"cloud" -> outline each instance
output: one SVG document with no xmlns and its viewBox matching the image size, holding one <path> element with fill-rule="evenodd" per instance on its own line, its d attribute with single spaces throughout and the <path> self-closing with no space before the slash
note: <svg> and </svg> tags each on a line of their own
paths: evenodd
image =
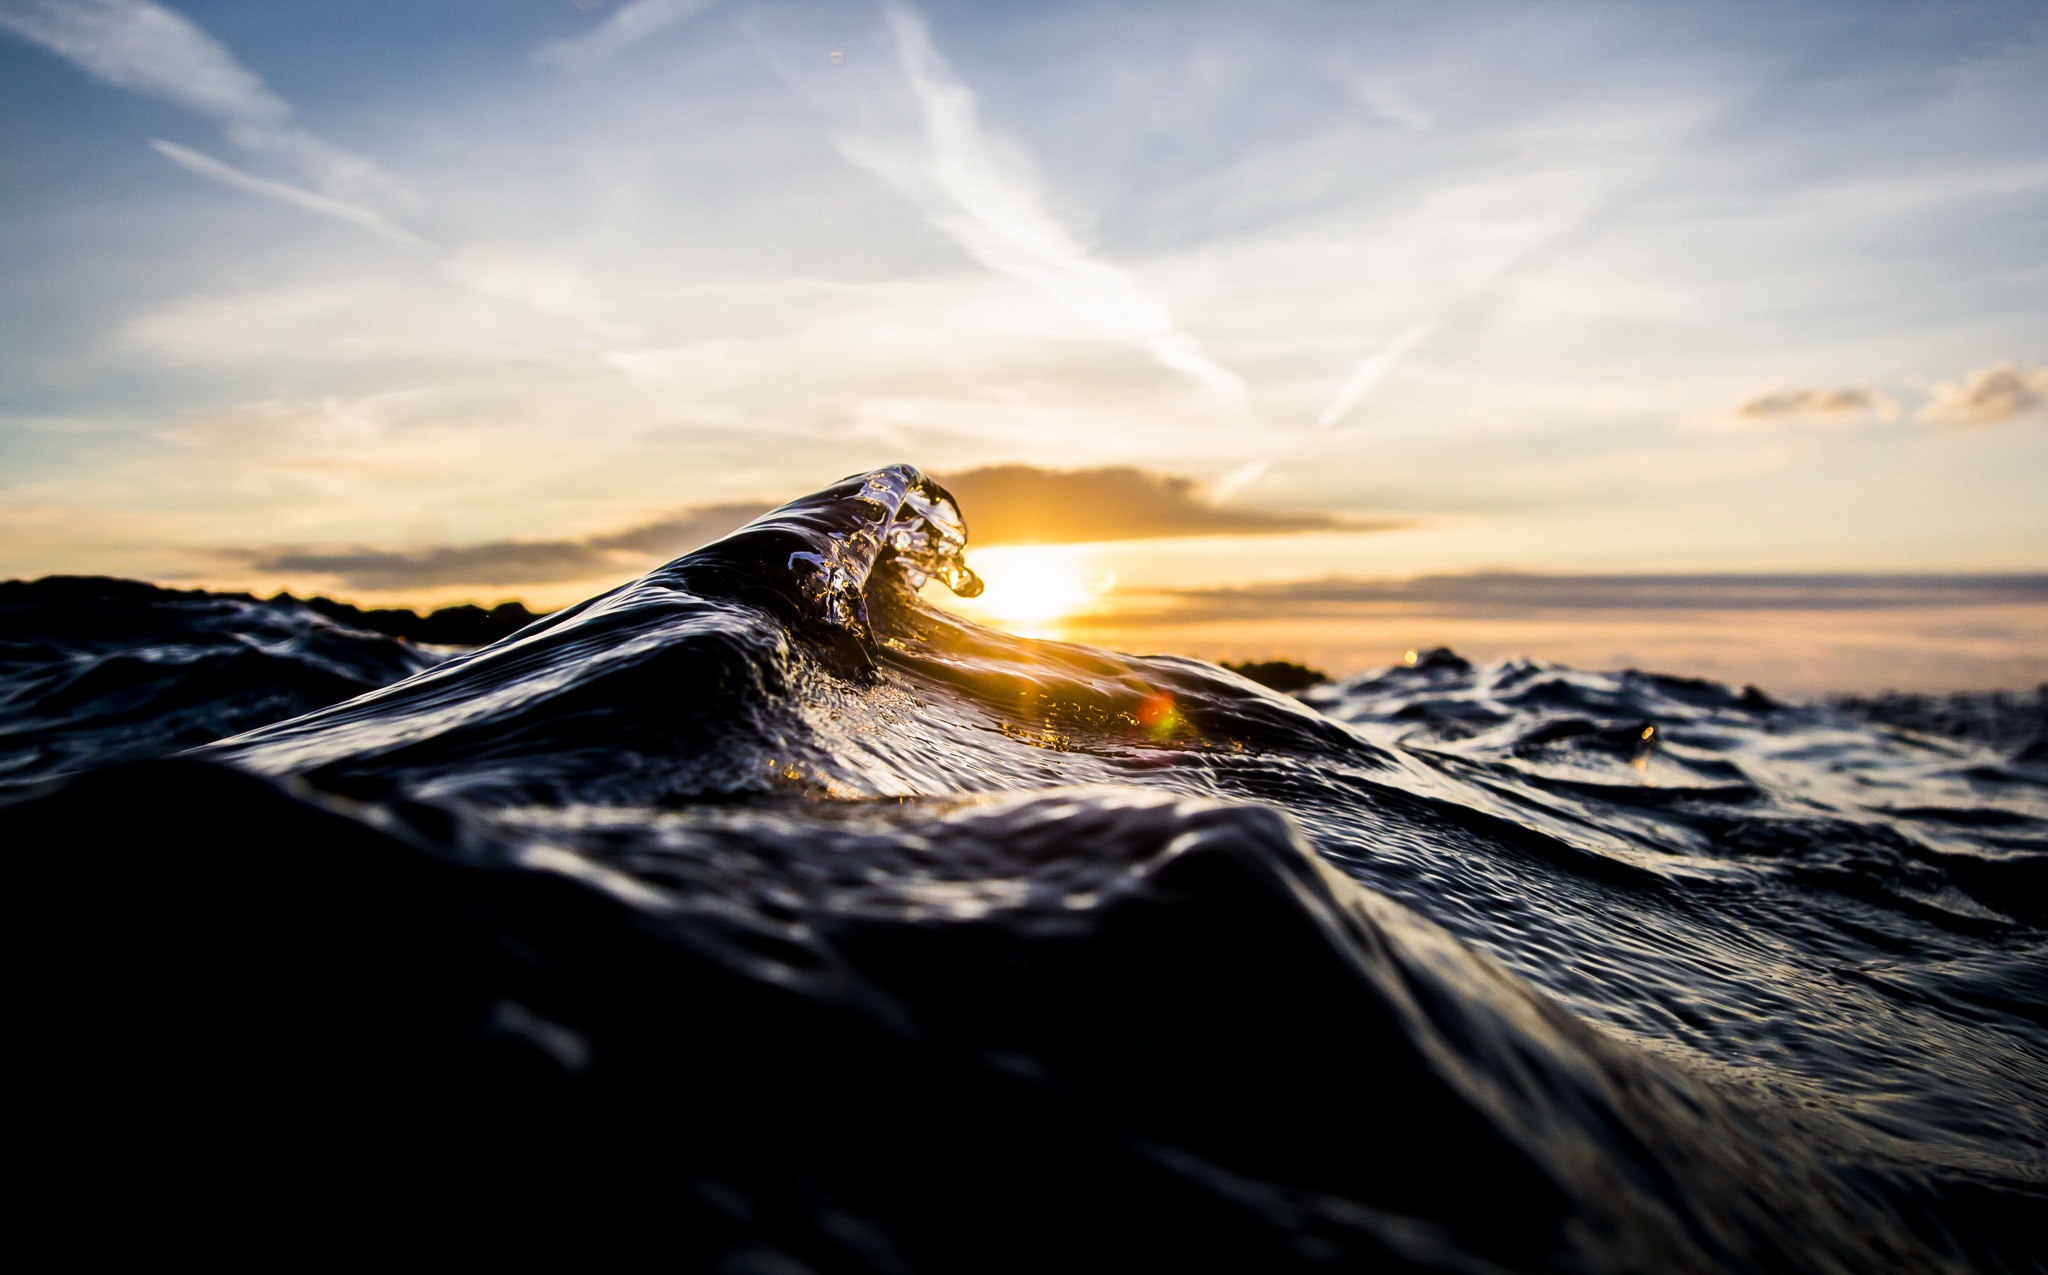
<svg viewBox="0 0 2048 1275">
<path fill-rule="evenodd" d="M 175 104 L 220 123 L 231 143 L 246 151 L 276 158 L 290 165 L 332 199 L 355 203 L 410 198 L 402 184 L 369 161 L 295 127 L 291 107 L 204 30 L 173 10 L 149 0 L 0 0 L 0 27 L 55 52 L 106 83 Z"/>
<path fill-rule="evenodd" d="M 1162 366 L 1191 378 L 1224 404 L 1242 406 L 1247 391 L 1239 375 L 1220 365 L 1122 270 L 1091 255 L 1073 232 L 1048 210 L 1025 158 L 1011 145 L 985 131 L 978 118 L 976 94 L 957 78 L 935 46 L 923 19 L 900 0 L 891 0 L 885 11 L 901 67 L 923 119 L 922 146 L 883 142 L 850 134 L 834 135 L 833 143 L 848 161 L 878 176 L 918 206 L 928 221 L 988 269 L 1045 290 L 1102 335 L 1143 348 Z"/>
<path fill-rule="evenodd" d="M 1366 357 L 1338 392 L 1319 420 L 1319 425 L 1324 428 L 1334 426 L 1403 358 L 1435 330 L 1436 323 L 1426 322 L 1410 327 L 1384 348 Z"/>
<path fill-rule="evenodd" d="M 2048 603 L 2048 575 L 1761 574 L 1557 576 L 1509 573 L 1422 576 L 1403 580 L 1334 579 L 1164 592 L 1158 611 L 1107 617 L 1128 625 L 1418 614 L 1462 618 L 1515 619 L 1555 611 L 1854 611 Z"/>
<path fill-rule="evenodd" d="M 973 545 L 1094 542 L 1187 536 L 1284 534 L 1323 530 L 1371 531 L 1395 524 L 1348 521 L 1317 513 L 1285 513 L 1223 508 L 1207 500 L 1197 479 L 1124 468 L 1056 471 L 1006 464 L 939 479 L 956 496 L 968 520 Z M 464 585 L 483 587 L 554 583 L 635 574 L 715 540 L 769 510 L 769 503 L 741 501 L 680 509 L 658 520 L 599 535 L 551 540 L 508 540 L 414 549 L 366 546 L 241 548 L 220 551 L 235 566 L 273 576 L 322 577 L 345 589 L 385 591 Z"/>
<path fill-rule="evenodd" d="M 1921 420 L 1945 426 L 1967 427 L 1999 424 L 2048 406 L 2048 367 L 2020 367 L 2010 363 L 2001 363 L 1970 373 L 1958 381 L 1938 384 L 1933 389 L 1931 399 L 1917 414 Z"/>
<path fill-rule="evenodd" d="M 292 115 L 289 106 L 205 32 L 176 12 L 147 0 L 8 0 L 0 5 L 0 26 L 56 52 L 107 83 L 173 102 L 195 112 L 232 124 L 266 127 L 283 127 Z"/>
<path fill-rule="evenodd" d="M 1843 388 L 1799 388 L 1773 392 L 1750 399 L 1736 408 L 1734 414 L 1747 422 L 1769 422 L 1790 420 L 1832 422 L 1867 414 L 1885 422 L 1897 418 L 1897 404 L 1890 398 L 1863 387 Z"/>
<path fill-rule="evenodd" d="M 714 0 L 636 0 L 622 7 L 595 29 L 583 35 L 543 46 L 536 54 L 540 60 L 579 68 L 591 66 L 665 29 L 694 17 L 713 6 Z"/>
<path fill-rule="evenodd" d="M 588 543 L 601 550 L 643 553 L 666 557 L 676 556 L 723 536 L 768 511 L 772 506 L 764 502 L 730 502 L 684 509 L 663 519 L 592 539 Z"/>
<path fill-rule="evenodd" d="M 238 549 L 223 554 L 241 567 L 273 575 L 325 577 L 344 588 L 381 591 L 456 585 L 503 586 L 581 580 L 607 575 L 630 576 L 725 535 L 768 509 L 764 504 L 744 502 L 690 508 L 660 520 L 601 536 L 539 541 L 499 541 L 411 550 L 366 547 Z"/>
<path fill-rule="evenodd" d="M 1202 485 L 1195 479 L 1119 466 L 1059 472 L 1026 465 L 1000 465 L 938 478 L 957 499 L 969 528 L 971 546 L 1013 543 L 1077 543 L 1189 536 L 1283 534 L 1322 530 L 1376 530 L 1394 524 L 1349 522 L 1322 513 L 1283 513 L 1222 507 L 1203 497 Z"/>
<path fill-rule="evenodd" d="M 234 189 L 266 197 L 291 206 L 348 222 L 400 243 L 423 249 L 432 247 L 426 241 L 396 225 L 373 210 L 283 183 L 257 177 L 192 149 L 159 139 L 151 141 L 151 146 L 180 167 Z"/>
</svg>

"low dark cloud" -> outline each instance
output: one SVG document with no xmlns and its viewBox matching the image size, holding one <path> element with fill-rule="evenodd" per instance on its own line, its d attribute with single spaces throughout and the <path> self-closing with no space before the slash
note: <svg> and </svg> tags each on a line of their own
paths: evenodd
<svg viewBox="0 0 2048 1275">
<path fill-rule="evenodd" d="M 678 556 L 732 531 L 770 508 L 764 503 L 740 502 L 690 508 L 660 520 L 595 537 L 539 541 L 509 540 L 411 550 L 358 547 L 234 551 L 231 556 L 248 568 L 272 574 L 327 576 L 350 588 L 378 591 L 453 585 L 506 586 L 578 580 L 609 574 L 628 575 L 644 570 L 652 562 Z"/>
<path fill-rule="evenodd" d="M 1929 402 L 1919 411 L 1919 418 L 1937 424 L 1962 427 L 1994 425 L 2048 407 L 2048 367 L 2020 367 L 2010 363 L 2001 363 L 1969 373 L 1959 381 L 1935 385 Z"/>
<path fill-rule="evenodd" d="M 658 521 L 592 539 L 586 543 L 603 552 L 621 551 L 669 558 L 678 556 L 735 530 L 774 507 L 766 502 L 733 502 L 684 509 Z"/>
<path fill-rule="evenodd" d="M 1749 421 L 1762 422 L 1785 420 L 1832 420 L 1867 414 L 1888 420 L 1896 415 L 1896 405 L 1889 399 L 1864 387 L 1826 388 L 1807 387 L 1779 391 L 1752 398 L 1735 409 L 1737 416 Z"/>
<path fill-rule="evenodd" d="M 1320 530 L 1376 530 L 1395 523 L 1347 521 L 1319 513 L 1279 513 L 1222 507 L 1205 499 L 1196 479 L 1126 468 L 1057 471 L 1009 464 L 973 470 L 940 480 L 955 494 L 968 521 L 973 544 L 1064 543 L 1207 535 L 1281 534 Z M 339 587 L 373 591 L 449 586 L 506 587 L 630 575 L 718 539 L 773 507 L 766 502 L 736 502 L 683 509 L 656 521 L 597 536 L 550 540 L 508 540 L 413 550 L 358 546 L 234 550 L 227 555 L 241 567 L 275 575 L 327 577 Z"/>
<path fill-rule="evenodd" d="M 1380 530 L 1399 523 L 1347 521 L 1328 514 L 1309 512 L 1275 512 L 1223 506 L 1206 499 L 1196 479 L 1124 467 L 1060 471 L 1024 465 L 1001 465 L 938 478 L 959 501 L 974 545 L 1089 542 L 1192 536 L 1285 534 L 1324 530 Z"/>
<path fill-rule="evenodd" d="M 1492 573 L 1426 576 L 1405 580 L 1336 579 L 1162 593 L 1156 610 L 1101 617 L 1121 625 L 1422 614 L 1466 618 L 1523 618 L 1546 612 L 1739 611 L 1866 610 L 2048 603 L 2048 575 L 1654 575 L 1564 576 Z"/>
</svg>

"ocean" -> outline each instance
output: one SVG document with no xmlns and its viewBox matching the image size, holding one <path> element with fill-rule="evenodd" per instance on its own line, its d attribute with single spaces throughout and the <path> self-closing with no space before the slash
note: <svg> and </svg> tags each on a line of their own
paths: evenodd
<svg viewBox="0 0 2048 1275">
<path fill-rule="evenodd" d="M 925 597 L 974 590 L 964 511 L 929 477 L 897 465 L 810 494 L 640 579 L 471 650 L 370 633 L 301 603 L 80 579 L 0 585 L 0 831 L 19 870 L 10 909 L 30 1216 L 113 1211 L 158 1236 L 209 1237 L 227 1253 L 263 1234 L 427 1235 L 476 1255 L 660 1253 L 681 1268 L 732 1272 L 1149 1270 L 1640 1271 L 2048 1270 L 2048 738 L 2040 694 L 1937 705 L 1805 702 L 1637 670 L 1590 672 L 1525 660 L 1475 666 L 1446 651 L 1290 697 L 1206 663 L 1021 638 L 966 622 Z"/>
</svg>

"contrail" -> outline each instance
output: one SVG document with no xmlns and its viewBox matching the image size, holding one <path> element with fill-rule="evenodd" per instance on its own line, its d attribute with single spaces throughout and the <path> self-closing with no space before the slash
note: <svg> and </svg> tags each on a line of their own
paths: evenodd
<svg viewBox="0 0 2048 1275">
<path fill-rule="evenodd" d="M 1319 426 L 1327 429 L 1338 423 L 1396 364 L 1434 331 L 1438 324 L 1433 321 L 1415 325 L 1404 332 L 1384 348 L 1366 357 L 1338 392 L 1319 420 Z"/>
<path fill-rule="evenodd" d="M 186 170 L 237 190 L 262 196 L 302 209 L 345 221 L 411 247 L 432 250 L 428 242 L 398 226 L 373 210 L 287 184 L 255 176 L 202 153 L 158 138 L 150 143 L 152 148 Z"/>
<path fill-rule="evenodd" d="M 1215 398 L 1236 408 L 1244 405 L 1247 393 L 1241 378 L 1209 357 L 1189 334 L 1123 270 L 1096 257 L 1048 207 L 1024 159 L 1013 145 L 982 127 L 973 90 L 962 83 L 935 46 L 921 16 L 899 0 L 884 9 L 904 76 L 923 118 L 922 145 L 836 134 L 833 142 L 847 160 L 881 178 L 917 205 L 927 220 L 984 267 L 1039 288 L 1106 337 L 1141 347 L 1158 363 L 1195 381 Z"/>
</svg>

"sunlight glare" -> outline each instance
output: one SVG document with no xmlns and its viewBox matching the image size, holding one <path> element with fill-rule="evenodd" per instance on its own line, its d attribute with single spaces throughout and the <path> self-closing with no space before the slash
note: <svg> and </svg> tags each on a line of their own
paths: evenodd
<svg viewBox="0 0 2048 1275">
<path fill-rule="evenodd" d="M 986 584 L 982 596 L 958 608 L 979 619 L 1026 637 L 1045 638 L 1059 636 L 1061 622 L 1085 609 L 1110 583 L 1107 579 L 1092 582 L 1081 559 L 1072 551 L 1042 545 L 993 548 L 973 555 L 971 562 Z M 949 606 L 960 603 L 958 599 L 948 599 Z"/>
</svg>

